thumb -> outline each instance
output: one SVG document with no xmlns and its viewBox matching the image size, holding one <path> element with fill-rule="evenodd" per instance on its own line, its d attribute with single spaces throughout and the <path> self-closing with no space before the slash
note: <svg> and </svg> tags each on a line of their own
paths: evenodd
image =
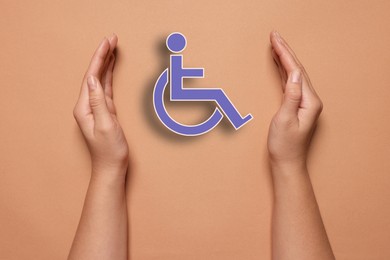
<svg viewBox="0 0 390 260">
<path fill-rule="evenodd" d="M 294 69 L 289 75 L 284 94 L 283 102 L 281 108 L 284 114 L 285 113 L 290 116 L 296 116 L 302 99 L 302 75 L 299 69 Z"/>
<path fill-rule="evenodd" d="M 99 80 L 95 77 L 91 75 L 91 76 L 88 77 L 87 81 L 89 92 L 89 102 L 94 118 L 96 124 L 101 126 L 107 123 L 111 120 L 110 114 L 107 107 L 104 91 L 101 85 Z"/>
</svg>

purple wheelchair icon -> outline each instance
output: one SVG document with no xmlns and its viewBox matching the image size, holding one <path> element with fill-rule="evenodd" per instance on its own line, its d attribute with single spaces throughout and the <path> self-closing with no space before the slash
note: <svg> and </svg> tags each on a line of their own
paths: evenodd
<svg viewBox="0 0 390 260">
<path fill-rule="evenodd" d="M 166 43 L 167 47 L 173 54 L 170 55 L 170 68 L 165 69 L 159 77 L 155 85 L 153 93 L 153 102 L 155 111 L 161 122 L 170 130 L 178 134 L 186 136 L 195 136 L 204 134 L 215 128 L 225 115 L 234 127 L 237 130 L 248 122 L 253 118 L 251 114 L 242 117 L 223 90 L 219 88 L 183 88 L 183 78 L 204 78 L 204 68 L 183 68 L 183 55 L 177 54 L 184 50 L 186 46 L 186 39 L 184 35 L 178 32 L 173 32 L 167 38 Z M 218 105 L 211 116 L 203 122 L 197 125 L 184 125 L 174 120 L 167 112 L 164 102 L 164 93 L 165 89 L 168 84 L 168 75 L 169 73 L 170 93 L 170 101 L 214 101 Z"/>
</svg>

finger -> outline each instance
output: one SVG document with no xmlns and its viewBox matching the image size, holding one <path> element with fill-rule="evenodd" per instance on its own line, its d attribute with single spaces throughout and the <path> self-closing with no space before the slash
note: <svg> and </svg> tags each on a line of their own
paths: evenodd
<svg viewBox="0 0 390 260">
<path fill-rule="evenodd" d="M 299 110 L 299 117 L 303 116 L 308 119 L 301 122 L 306 123 L 310 125 L 317 120 L 318 117 L 321 112 L 323 107 L 322 102 L 312 86 L 309 78 L 304 68 L 291 48 L 283 38 L 276 32 L 271 32 L 271 42 L 276 54 L 279 58 L 282 65 L 289 74 L 294 70 L 300 70 L 302 74 L 302 99 L 300 104 L 301 108 Z"/>
<path fill-rule="evenodd" d="M 91 75 L 99 79 L 103 70 L 106 59 L 110 49 L 110 45 L 108 39 L 105 37 L 99 46 L 96 50 L 92 58 L 86 73 L 85 75 L 86 77 L 85 78 L 89 77 Z"/>
<path fill-rule="evenodd" d="M 289 74 L 293 70 L 300 69 L 302 74 L 302 65 L 296 61 L 295 57 L 292 51 L 290 52 L 279 35 L 274 32 L 271 35 L 271 41 L 277 55 L 278 55 L 283 66 Z M 302 81 L 302 91 L 303 95 L 302 104 L 303 109 L 301 113 L 305 115 L 310 115 L 309 118 L 314 118 L 311 115 L 316 113 L 318 100 L 321 103 L 320 99 L 308 80 L 307 81 L 308 77 L 303 76 L 306 74 L 303 74 Z"/>
<path fill-rule="evenodd" d="M 106 57 L 109 47 L 108 41 L 105 37 L 95 51 L 95 52 L 91 60 L 88 68 L 84 76 L 83 81 L 81 86 L 79 98 L 76 106 L 78 106 L 80 110 L 83 110 L 87 112 L 89 111 L 90 112 L 89 100 L 87 80 L 88 76 L 92 75 L 93 76 L 98 78 Z"/>
<path fill-rule="evenodd" d="M 309 120 L 307 121 L 310 122 L 310 121 L 314 122 L 317 120 L 323 108 L 323 104 L 321 100 L 316 92 L 304 67 L 300 62 L 296 55 L 292 49 L 284 39 L 285 38 L 281 37 L 279 33 L 277 33 L 278 37 L 280 38 L 283 45 L 293 57 L 298 65 L 303 75 L 303 85 L 302 87 L 304 96 L 308 96 L 304 103 L 305 109 L 301 111 L 303 112 L 301 113 L 307 114 Z M 311 91 L 304 91 L 308 89 Z"/>
<path fill-rule="evenodd" d="M 112 89 L 113 81 L 113 72 L 116 58 L 115 60 L 115 58 L 114 54 L 111 54 L 111 56 L 109 64 L 105 75 L 103 85 L 104 83 L 104 89 L 106 96 L 111 97 L 109 98 L 113 99 L 113 93 Z"/>
<path fill-rule="evenodd" d="M 106 96 L 106 102 L 108 109 L 111 114 L 116 116 L 116 110 L 115 105 L 113 101 L 110 97 Z"/>
<path fill-rule="evenodd" d="M 279 58 L 283 67 L 284 67 L 287 72 L 287 73 L 291 73 L 294 69 L 299 69 L 299 62 L 298 64 L 294 57 L 283 44 L 281 39 L 277 33 L 276 32 L 272 32 L 271 37 L 271 43 L 273 48 L 275 52 Z"/>
<path fill-rule="evenodd" d="M 276 53 L 274 49 L 272 49 L 271 52 L 273 58 L 275 63 L 276 63 L 279 73 L 279 74 L 281 78 L 281 83 L 283 91 L 284 93 L 285 88 L 285 84 L 287 80 L 287 74 L 280 62 L 279 58 Z"/>
<path fill-rule="evenodd" d="M 310 79 L 307 73 L 305 68 L 300 61 L 295 53 L 284 38 L 277 32 L 275 32 L 279 38 L 280 38 L 281 42 L 284 46 L 289 52 L 293 57 L 296 63 L 297 63 L 301 70 L 304 76 L 308 81 L 309 82 L 311 87 L 312 87 Z"/>
<path fill-rule="evenodd" d="M 271 40 L 272 46 L 275 50 L 275 52 L 278 56 L 281 62 L 281 63 L 287 72 L 288 73 L 295 69 L 300 69 L 303 73 L 303 83 L 304 88 L 307 86 L 314 95 L 317 95 L 313 87 L 305 69 L 291 48 L 287 43 L 280 35 L 278 32 L 275 31 L 271 33 Z"/>
<path fill-rule="evenodd" d="M 112 36 L 108 38 L 110 45 L 110 49 L 106 59 L 104 70 L 101 79 L 101 83 L 102 81 L 104 91 L 106 94 L 106 102 L 108 106 L 109 111 L 113 114 L 116 114 L 114 105 L 112 101 L 112 84 L 107 86 L 106 81 L 107 83 L 107 76 L 112 77 L 112 71 L 113 67 L 111 67 L 111 61 L 113 57 L 115 49 L 117 45 L 118 39 L 116 35 L 112 33 Z M 107 75 L 107 73 L 110 74 L 111 72 L 111 75 Z"/>
<path fill-rule="evenodd" d="M 104 78 L 105 82 L 103 82 L 104 86 L 104 90 L 106 98 L 106 102 L 110 113 L 116 115 L 116 111 L 115 106 L 113 102 L 113 93 L 112 89 L 113 79 L 113 71 L 115 63 L 115 58 L 114 54 L 111 54 L 111 58 Z"/>
<path fill-rule="evenodd" d="M 281 63 L 279 58 L 274 50 L 272 50 L 272 54 L 277 65 L 282 79 L 283 79 L 284 83 L 288 82 L 287 81 L 288 76 L 287 73 L 283 67 Z"/>
<path fill-rule="evenodd" d="M 109 62 L 110 64 L 112 54 L 113 54 L 115 49 L 117 45 L 118 39 L 116 35 L 114 34 L 112 34 L 108 39 L 110 47 L 105 60 L 103 67 L 103 69 L 101 77 L 101 82 L 105 82 L 104 78 L 105 78 L 107 70 L 108 70 Z M 105 87 L 103 84 L 103 88 Z"/>
<path fill-rule="evenodd" d="M 297 69 L 292 71 L 289 75 L 288 80 L 286 84 L 286 89 L 285 89 L 283 101 L 280 110 L 282 115 L 286 116 L 286 118 L 292 118 L 297 117 L 298 111 L 299 110 L 302 99 L 302 75 L 301 70 Z"/>
<path fill-rule="evenodd" d="M 105 97 L 104 91 L 101 85 L 99 80 L 95 77 L 93 76 L 89 76 L 87 80 L 88 87 L 89 91 L 89 103 L 94 117 L 95 123 L 96 128 L 101 128 L 110 124 L 112 120 L 111 121 L 111 116 L 108 110 L 106 102 Z"/>
<path fill-rule="evenodd" d="M 323 109 L 323 104 L 321 100 L 319 99 L 310 99 L 310 104 L 306 105 L 302 105 L 302 106 L 299 111 L 299 115 L 298 117 L 304 120 L 298 120 L 303 123 L 302 124 L 303 127 L 310 128 L 315 124 Z"/>
</svg>

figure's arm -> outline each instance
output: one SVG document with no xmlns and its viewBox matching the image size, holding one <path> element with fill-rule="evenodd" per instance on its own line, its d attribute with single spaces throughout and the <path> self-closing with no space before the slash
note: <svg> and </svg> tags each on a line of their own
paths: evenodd
<svg viewBox="0 0 390 260">
<path fill-rule="evenodd" d="M 115 107 L 112 98 L 112 77 L 115 57 L 113 53 L 118 38 L 114 35 L 107 39 L 105 38 L 95 52 L 83 81 L 79 99 L 74 109 L 74 115 L 87 143 L 91 157 L 91 177 L 79 225 L 69 254 L 68 259 L 111 259 L 127 259 L 127 213 L 125 191 L 125 183 L 128 164 L 128 147 L 127 142 L 116 116 Z"/>
<path fill-rule="evenodd" d="M 290 259 L 295 260 L 306 260 L 335 259 L 323 224 L 310 179 L 306 164 L 306 160 L 311 138 L 316 126 L 316 122 L 322 110 L 322 103 L 315 91 L 304 69 L 291 49 L 278 33 L 274 32 L 271 35 L 272 52 L 283 81 L 282 85 L 284 94 L 282 103 L 280 108 L 273 118 L 269 128 L 268 145 L 274 188 L 274 203 L 272 225 L 272 251 L 273 259 L 278 260 Z"/>
</svg>

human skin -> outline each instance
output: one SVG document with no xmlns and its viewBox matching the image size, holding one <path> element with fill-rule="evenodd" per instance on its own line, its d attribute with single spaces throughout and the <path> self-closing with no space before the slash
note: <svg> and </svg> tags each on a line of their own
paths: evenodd
<svg viewBox="0 0 390 260">
<path fill-rule="evenodd" d="M 113 35 L 108 38 L 104 38 L 95 52 L 83 80 L 79 98 L 73 112 L 76 120 L 87 144 L 91 157 L 91 176 L 80 220 L 68 258 L 69 260 L 76 259 L 86 260 L 91 259 L 127 259 L 127 211 L 125 191 L 126 176 L 129 162 L 129 151 L 127 142 L 116 116 L 116 110 L 113 100 L 112 81 L 115 58 L 114 52 L 117 42 L 117 36 Z"/>
<path fill-rule="evenodd" d="M 272 54 L 277 65 L 282 79 L 283 98 L 281 106 L 273 118 L 269 127 L 268 144 L 269 158 L 273 180 L 274 192 L 274 199 L 272 225 L 272 259 L 277 260 L 293 259 L 306 260 L 335 259 L 330 245 L 313 190 L 309 175 L 306 161 L 312 136 L 315 129 L 317 120 L 323 108 L 322 102 L 315 91 L 305 70 L 288 44 L 277 32 L 272 32 L 270 38 L 272 49 Z"/>
</svg>

